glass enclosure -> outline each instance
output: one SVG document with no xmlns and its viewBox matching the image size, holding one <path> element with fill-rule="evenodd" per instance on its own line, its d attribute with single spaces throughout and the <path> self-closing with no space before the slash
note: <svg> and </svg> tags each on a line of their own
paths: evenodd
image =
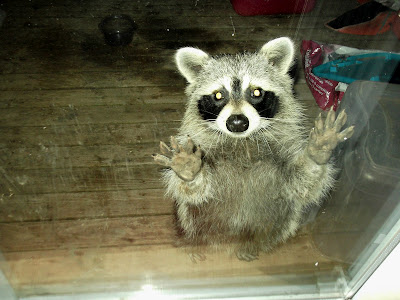
<svg viewBox="0 0 400 300">
<path fill-rule="evenodd" d="M 400 84 L 400 25 L 399 8 L 395 0 L 385 2 L 346 0 L 266 1 L 257 1 L 167 0 L 163 1 L 75 0 L 0 0 L 0 299 L 100 299 L 199 298 L 350 299 L 398 243 L 400 238 Z M 295 96 L 304 109 L 307 131 L 311 130 L 319 113 L 325 118 L 332 105 L 339 112 L 345 110 L 348 116 L 346 126 L 355 125 L 353 136 L 334 150 L 334 161 L 338 171 L 335 184 L 320 206 L 309 207 L 306 220 L 295 236 L 251 262 L 240 260 L 233 254 L 206 246 L 206 257 L 193 257 L 189 246 L 180 244 L 174 202 L 166 193 L 161 178 L 162 167 L 154 163 L 152 154 L 159 151 L 159 144 L 177 133 L 186 108 L 185 81 L 178 73 L 174 60 L 175 50 L 188 46 L 197 47 L 212 55 L 258 51 L 267 41 L 284 36 L 291 38 L 296 46 L 296 67 L 292 71 Z M 318 52 L 307 48 L 312 44 L 327 56 L 310 62 L 316 65 L 356 55 L 369 55 L 367 59 L 353 63 L 346 60 L 343 66 L 365 66 L 368 62 L 375 73 L 365 79 L 366 69 L 354 69 L 352 82 L 316 77 L 317 83 L 331 85 L 331 90 L 314 87 L 307 56 Z M 330 65 L 327 72 L 334 73 L 338 65 Z M 391 53 L 389 62 L 382 52 Z"/>
</svg>

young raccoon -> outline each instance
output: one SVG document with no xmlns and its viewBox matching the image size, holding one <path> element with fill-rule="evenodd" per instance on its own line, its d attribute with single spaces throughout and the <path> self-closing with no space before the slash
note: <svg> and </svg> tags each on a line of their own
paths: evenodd
<svg viewBox="0 0 400 300">
<path fill-rule="evenodd" d="M 211 57 L 200 49 L 182 48 L 176 54 L 177 67 L 189 83 L 186 92 L 189 101 L 178 135 L 171 138 L 170 147 L 161 141 L 160 146 L 161 154 L 153 155 L 155 162 L 168 167 L 164 175 L 168 195 L 176 200 L 178 222 L 186 239 L 195 244 L 211 243 L 216 244 L 229 242 L 239 246 L 234 250 L 239 259 L 250 261 L 257 258 L 260 251 L 268 251 L 277 244 L 284 241 L 295 233 L 301 223 L 302 215 L 310 205 L 319 203 L 321 199 L 332 186 L 334 169 L 330 161 L 331 154 L 336 145 L 353 134 L 353 127 L 340 131 L 346 121 L 346 113 L 341 113 L 335 120 L 335 113 L 331 109 L 325 121 L 318 117 L 309 137 L 305 133 L 304 120 L 301 107 L 292 94 L 293 83 L 288 73 L 294 59 L 294 46 L 289 38 L 279 38 L 266 43 L 258 53 Z"/>
</svg>

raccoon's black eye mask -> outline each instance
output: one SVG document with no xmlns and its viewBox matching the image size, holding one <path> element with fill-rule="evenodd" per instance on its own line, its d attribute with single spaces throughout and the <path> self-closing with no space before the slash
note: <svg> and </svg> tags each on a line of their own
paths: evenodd
<svg viewBox="0 0 400 300">
<path fill-rule="evenodd" d="M 204 120 L 214 120 L 216 119 L 223 108 L 228 101 L 228 91 L 224 89 L 223 89 L 216 91 L 210 95 L 205 95 L 200 98 L 198 102 L 198 109 L 200 114 Z"/>
<path fill-rule="evenodd" d="M 257 111 L 261 117 L 268 118 L 272 118 L 276 113 L 278 109 L 279 100 L 277 96 L 273 92 L 264 90 L 260 88 L 248 88 L 245 92 L 245 100 L 251 104 Z M 205 95 L 200 98 L 198 102 L 198 110 L 200 114 L 204 120 L 215 120 L 218 116 L 221 111 L 228 102 L 230 97 L 228 92 L 225 88 L 214 92 L 210 95 Z"/>
<path fill-rule="evenodd" d="M 276 114 L 278 109 L 279 103 L 279 99 L 274 92 L 270 91 L 266 91 L 260 88 L 249 88 L 245 94 L 247 95 L 246 100 L 256 109 L 260 116 L 260 117 L 271 118 Z"/>
</svg>

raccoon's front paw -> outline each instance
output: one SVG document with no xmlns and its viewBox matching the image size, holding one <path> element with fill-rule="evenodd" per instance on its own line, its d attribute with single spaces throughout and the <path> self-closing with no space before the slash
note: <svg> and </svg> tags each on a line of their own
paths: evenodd
<svg viewBox="0 0 400 300">
<path fill-rule="evenodd" d="M 322 122 L 321 113 L 318 117 L 315 122 L 315 127 L 311 131 L 308 145 L 307 150 L 309 157 L 318 164 L 326 164 L 329 160 L 331 156 L 333 150 L 337 145 L 339 143 L 344 141 L 352 136 L 354 132 L 354 126 L 349 127 L 342 131 L 341 130 L 347 119 L 347 115 L 344 110 L 340 113 L 335 120 L 335 113 L 333 109 L 331 109 L 328 114 L 324 124 L 323 120 Z"/>
<path fill-rule="evenodd" d="M 182 180 L 187 181 L 192 181 L 200 171 L 202 163 L 202 152 L 199 146 L 196 147 L 189 136 L 187 142 L 184 147 L 179 145 L 175 137 L 171 137 L 171 148 L 167 146 L 164 142 L 160 142 L 160 150 L 163 155 L 157 154 L 153 155 L 154 161 L 159 164 L 165 166 L 172 168 L 175 172 Z"/>
</svg>

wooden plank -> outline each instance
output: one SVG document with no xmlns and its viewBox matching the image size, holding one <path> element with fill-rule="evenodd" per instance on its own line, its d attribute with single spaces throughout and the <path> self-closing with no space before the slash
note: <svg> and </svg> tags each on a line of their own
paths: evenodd
<svg viewBox="0 0 400 300">
<path fill-rule="evenodd" d="M 137 74 L 139 77 L 134 77 L 132 73 L 127 71 L 122 72 L 118 71 L 114 72 L 90 72 L 70 74 L 62 73 L 55 76 L 51 73 L 29 74 L 4 74 L 0 75 L 0 81 L 2 82 L 1 89 L 7 91 L 12 90 L 27 91 L 45 89 L 51 89 L 90 88 L 100 88 L 109 87 L 113 88 L 118 87 L 122 88 L 126 87 L 147 86 L 172 86 L 181 81 L 181 77 L 173 71 L 164 73 L 165 77 L 157 77 L 158 70 Z"/>
<path fill-rule="evenodd" d="M 29 108 L 83 106 L 125 105 L 162 104 L 178 103 L 182 104 L 186 104 L 186 98 L 184 94 L 184 83 L 180 80 L 176 86 L 165 87 L 151 86 L 146 86 L 130 88 L 106 88 L 84 89 L 76 89 L 34 90 L 27 93 L 19 91 L 0 91 L 0 109 L 8 108 Z"/>
<path fill-rule="evenodd" d="M 100 40 L 98 45 L 90 45 L 81 46 L 79 41 L 72 47 L 79 48 L 58 53 L 59 57 L 58 60 L 54 55 L 55 47 L 48 47 L 49 41 L 43 41 L 40 48 L 36 48 L 35 44 L 28 44 L 27 48 L 22 48 L 16 53 L 14 49 L 16 45 L 8 45 L 8 50 L 1 51 L 2 56 L 6 56 L 10 58 L 4 62 L 4 67 L 0 70 L 0 74 L 22 74 L 26 73 L 35 74 L 49 73 L 56 74 L 61 70 L 71 77 L 73 72 L 98 72 L 100 64 L 111 72 L 123 71 L 131 73 L 125 80 L 132 80 L 138 76 L 149 78 L 151 73 L 162 71 L 164 73 L 171 72 L 174 79 L 179 77 L 172 62 L 176 50 L 152 50 L 155 57 L 148 57 L 149 53 L 143 54 L 147 51 L 141 47 L 142 49 L 135 48 L 129 51 L 116 52 L 113 48 L 105 47 Z M 66 89 L 61 84 L 58 89 Z M 26 56 L 32 57 L 32 59 L 26 60 Z M 86 47 L 83 51 L 80 47 Z M 178 80 L 175 82 L 180 82 L 184 80 Z M 154 84 L 149 84 L 149 86 L 154 86 Z M 161 80 L 160 85 L 163 85 Z"/>
<path fill-rule="evenodd" d="M 93 192 L 37 194 L 22 195 L 2 194 L 0 202 L 0 223 L 60 220 L 127 217 L 148 215 L 173 214 L 173 201 L 164 197 L 165 189 L 140 189 L 138 190 L 125 190 Z"/>
<path fill-rule="evenodd" d="M 0 187 L 0 194 L 18 194 L 23 195 L 49 193 L 86 192 L 97 191 L 112 191 L 138 189 L 155 189 L 162 188 L 160 177 L 161 167 L 152 163 L 148 165 L 138 165 L 131 167 L 123 167 L 73 168 L 20 170 L 6 169 L 0 168 L 0 176 L 2 185 Z M 151 156 L 148 161 L 152 161 Z"/>
<path fill-rule="evenodd" d="M 145 165 L 153 162 L 150 159 L 151 155 L 159 150 L 159 140 L 149 143 L 126 145 L 106 145 L 84 146 L 71 146 L 67 147 L 59 146 L 39 146 L 31 148 L 0 148 L 0 160 L 4 169 L 14 169 L 26 170 L 30 169 L 63 168 L 67 169 L 71 168 L 86 167 L 107 167 L 107 166 L 132 168 L 138 165 Z"/>
<path fill-rule="evenodd" d="M 32 148 L 36 147 L 63 146 L 76 146 L 83 145 L 87 146 L 102 145 L 117 145 L 145 143 L 168 139 L 172 135 L 176 134 L 177 130 L 180 126 L 180 122 L 173 122 L 163 123 L 132 124 L 119 124 L 115 123 L 107 124 L 97 124 L 62 126 L 20 127 L 0 127 L 0 135 L 2 139 L 0 142 L 0 148 L 14 148 L 12 147 L 23 148 L 28 147 Z"/>
<path fill-rule="evenodd" d="M 161 244 L 172 243 L 175 235 L 174 226 L 174 219 L 172 215 L 160 215 L 158 216 L 149 216 L 117 218 L 89 219 L 56 221 L 51 221 L 12 223 L 0 223 L 0 231 L 1 243 L 0 248 L 3 253 L 38 250 L 57 249 L 73 249 L 90 247 L 94 248 L 114 246 L 142 245 Z"/>
<path fill-rule="evenodd" d="M 143 285 L 148 283 L 148 277 L 143 277 L 143 273 L 148 275 L 156 289 L 180 280 L 187 280 L 181 284 L 187 285 L 191 283 L 212 279 L 217 285 L 232 280 L 241 282 L 247 278 L 249 282 L 261 280 L 259 284 L 266 284 L 272 275 L 297 275 L 297 280 L 304 274 L 310 274 L 317 272 L 332 271 L 335 267 L 346 267 L 346 265 L 333 262 L 323 256 L 312 246 L 312 242 L 308 236 L 298 236 L 269 254 L 261 254 L 260 259 L 249 263 L 240 261 L 224 252 L 207 253 L 207 259 L 196 264 L 192 262 L 184 249 L 172 247 L 168 245 L 150 245 L 134 247 L 120 247 L 88 249 L 41 251 L 35 252 L 5 253 L 9 270 L 6 274 L 14 288 L 23 295 L 37 294 L 39 288 L 42 294 L 48 293 L 86 291 L 84 284 L 97 284 L 103 286 L 105 281 L 109 287 L 126 282 L 126 288 L 137 290 Z M 274 285 L 286 282 L 273 281 Z"/>
<path fill-rule="evenodd" d="M 181 120 L 184 112 L 185 106 L 181 104 L 171 103 L 166 104 L 160 103 L 155 104 L 143 103 L 138 101 L 134 104 L 94 106 L 78 106 L 71 105 L 59 108 L 54 106 L 38 108 L 34 108 L 30 107 L 26 108 L 21 107 L 15 108 L 0 109 L 0 115 L 2 115 L 1 126 L 16 126 L 20 125 L 23 119 L 23 126 L 50 126 L 73 125 L 78 126 L 92 124 L 137 124 L 152 123 L 159 122 L 163 123 L 171 121 L 176 121 Z"/>
</svg>

